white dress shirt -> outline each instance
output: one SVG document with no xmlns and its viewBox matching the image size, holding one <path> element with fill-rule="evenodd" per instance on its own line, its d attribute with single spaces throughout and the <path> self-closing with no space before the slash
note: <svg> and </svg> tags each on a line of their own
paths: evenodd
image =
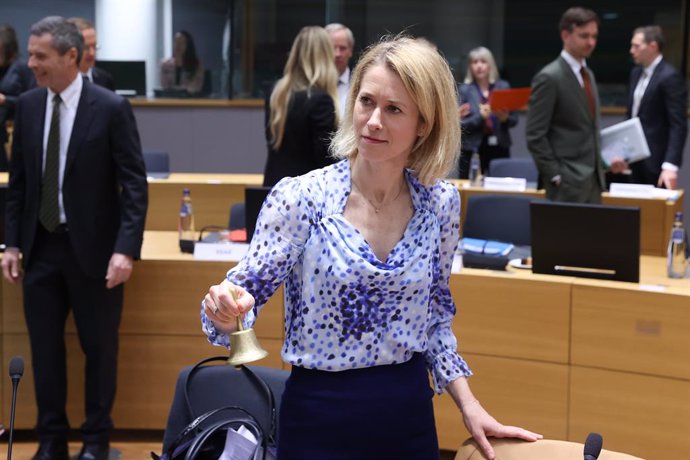
<svg viewBox="0 0 690 460">
<path fill-rule="evenodd" d="M 345 115 L 345 111 L 350 84 L 350 71 L 349 67 L 338 77 L 337 89 L 339 101 L 339 112 L 341 121 Z"/>
<path fill-rule="evenodd" d="M 60 212 L 60 222 L 65 224 L 66 220 L 63 206 L 62 191 L 63 179 L 66 161 L 67 152 L 76 115 L 77 109 L 83 86 L 83 78 L 81 73 L 77 73 L 76 77 L 69 86 L 59 94 L 62 101 L 60 105 L 60 135 L 59 158 L 59 189 L 58 200 Z M 48 88 L 43 137 L 43 168 L 45 168 L 46 158 L 46 153 L 53 109 L 53 99 L 56 93 Z"/>
</svg>

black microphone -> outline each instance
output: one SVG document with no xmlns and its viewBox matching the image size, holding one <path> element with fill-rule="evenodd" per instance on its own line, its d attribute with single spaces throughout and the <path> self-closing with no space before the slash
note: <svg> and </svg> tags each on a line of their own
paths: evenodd
<svg viewBox="0 0 690 460">
<path fill-rule="evenodd" d="M 584 460 L 597 460 L 602 449 L 603 441 L 602 436 L 597 433 L 590 433 L 587 437 L 584 446 Z"/>
<path fill-rule="evenodd" d="M 19 356 L 16 356 L 11 359 L 9 366 L 9 375 L 12 381 L 12 390 L 11 413 L 9 433 L 8 444 L 8 460 L 11 460 L 12 456 L 13 435 L 17 392 L 18 385 L 24 371 L 24 363 L 23 358 Z"/>
</svg>

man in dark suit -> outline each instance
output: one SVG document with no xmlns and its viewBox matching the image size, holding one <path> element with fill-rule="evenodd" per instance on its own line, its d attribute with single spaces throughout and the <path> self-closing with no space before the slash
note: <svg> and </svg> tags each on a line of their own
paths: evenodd
<svg viewBox="0 0 690 460">
<path fill-rule="evenodd" d="M 594 11 L 579 7 L 574 7 L 567 10 L 561 18 L 559 27 L 563 46 L 560 56 L 541 70 L 533 79 L 527 115 L 526 135 L 528 147 L 535 160 L 548 199 L 569 202 L 597 203 L 601 202 L 601 192 L 605 189 L 604 164 L 601 156 L 599 98 L 593 72 L 586 66 L 586 60 L 592 53 L 597 43 L 599 19 Z M 614 161 L 611 166 L 612 172 L 622 171 L 627 165 L 621 161 Z"/>
<path fill-rule="evenodd" d="M 113 78 L 110 73 L 95 66 L 97 45 L 97 37 L 95 28 L 93 23 L 84 18 L 74 17 L 67 20 L 76 25 L 82 34 L 84 41 L 84 49 L 80 65 L 80 71 L 84 77 L 93 83 L 115 91 L 116 87 Z"/>
<path fill-rule="evenodd" d="M 628 118 L 639 117 L 651 154 L 650 158 L 631 164 L 633 182 L 662 186 L 674 190 L 677 186 L 678 171 L 682 164 L 682 158 L 687 132 L 687 93 L 685 80 L 675 68 L 663 58 L 662 54 L 665 41 L 661 27 L 654 25 L 636 28 L 631 41 L 630 53 L 636 65 L 631 71 L 627 113 Z"/>
<path fill-rule="evenodd" d="M 131 107 L 124 98 L 83 80 L 78 68 L 84 41 L 77 28 L 60 17 L 47 17 L 32 26 L 28 45 L 29 65 L 40 87 L 24 93 L 18 100 L 6 208 L 6 249 L 1 264 L 4 277 L 13 284 L 23 278 L 24 309 L 29 333 L 38 415 L 37 424 L 40 446 L 34 458 L 38 460 L 66 460 L 69 424 L 65 410 L 67 386 L 64 332 L 66 319 L 71 308 L 82 350 L 86 356 L 85 385 L 86 419 L 80 428 L 84 444 L 78 459 L 83 460 L 108 459 L 109 434 L 113 427 L 111 414 L 115 393 L 117 366 L 118 332 L 123 300 L 123 284 L 131 274 L 134 260 L 140 256 L 147 205 L 147 184 L 139 137 Z"/>
</svg>

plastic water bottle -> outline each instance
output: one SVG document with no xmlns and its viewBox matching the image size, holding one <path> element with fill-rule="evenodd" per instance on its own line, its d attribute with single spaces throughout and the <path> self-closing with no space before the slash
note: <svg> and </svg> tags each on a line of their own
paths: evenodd
<svg viewBox="0 0 690 460">
<path fill-rule="evenodd" d="M 480 161 L 479 152 L 473 152 L 470 161 L 469 178 L 471 185 L 477 186 L 480 185 L 481 176 L 480 167 L 481 166 Z"/>
<path fill-rule="evenodd" d="M 682 216 L 682 212 L 676 212 L 675 218 L 671 232 L 668 248 L 667 270 L 669 278 L 684 278 L 686 273 L 686 247 L 685 230 L 683 226 Z"/>
<path fill-rule="evenodd" d="M 190 190 L 186 187 L 183 191 L 180 208 L 178 226 L 180 248 L 182 252 L 193 252 L 195 235 L 194 217 Z"/>
</svg>

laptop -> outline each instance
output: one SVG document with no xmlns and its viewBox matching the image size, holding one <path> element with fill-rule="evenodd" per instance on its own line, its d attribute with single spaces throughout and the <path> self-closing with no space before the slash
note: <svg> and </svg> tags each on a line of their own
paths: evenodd
<svg viewBox="0 0 690 460">
<path fill-rule="evenodd" d="M 640 249 L 640 211 L 638 207 L 542 202 L 531 202 L 531 235 L 532 269 L 534 273 L 550 274 L 632 282 L 639 283 Z"/>
<path fill-rule="evenodd" d="M 245 189 L 245 223 L 246 227 L 247 243 L 251 242 L 256 226 L 257 219 L 262 206 L 272 187 L 254 186 L 247 186 Z"/>
</svg>

